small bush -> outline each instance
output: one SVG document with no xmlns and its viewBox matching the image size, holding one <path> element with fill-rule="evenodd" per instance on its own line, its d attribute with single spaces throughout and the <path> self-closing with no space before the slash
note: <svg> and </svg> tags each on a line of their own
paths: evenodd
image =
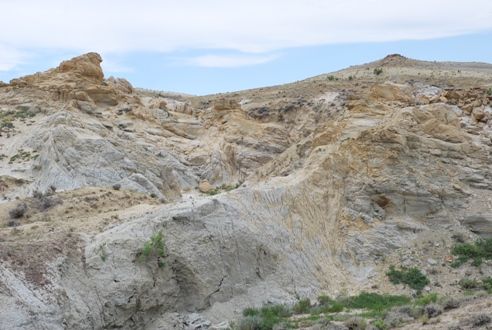
<svg viewBox="0 0 492 330">
<path fill-rule="evenodd" d="M 349 330 L 365 330 L 367 326 L 367 323 L 365 319 L 358 317 L 354 317 L 345 321 L 344 324 Z"/>
<path fill-rule="evenodd" d="M 336 77 L 332 75 L 331 75 L 327 77 L 327 80 L 331 81 L 335 81 L 336 79 Z"/>
<path fill-rule="evenodd" d="M 239 323 L 237 327 L 237 330 L 261 330 L 262 328 L 262 322 L 261 318 L 255 315 L 256 316 L 247 316 L 239 321 Z"/>
<path fill-rule="evenodd" d="M 298 301 L 293 307 L 293 312 L 297 314 L 304 314 L 309 312 L 311 305 L 310 299 L 309 298 L 305 298 Z"/>
<path fill-rule="evenodd" d="M 152 256 L 155 256 L 157 259 L 158 267 L 162 267 L 166 264 L 161 260 L 165 255 L 165 249 L 162 231 L 159 231 L 151 236 L 151 238 L 146 242 L 141 250 L 138 254 L 141 260 L 146 260 Z"/>
<path fill-rule="evenodd" d="M 344 305 L 338 302 L 334 302 L 334 303 L 327 307 L 324 312 L 329 313 L 338 313 L 343 311 L 344 309 Z"/>
<path fill-rule="evenodd" d="M 379 330 L 387 330 L 388 328 L 388 327 L 382 319 L 378 319 L 371 322 L 371 324 L 372 326 Z"/>
<path fill-rule="evenodd" d="M 11 219 L 7 221 L 7 226 L 10 227 L 15 227 L 19 226 L 20 223 L 19 222 L 17 219 Z"/>
<path fill-rule="evenodd" d="M 292 314 L 289 308 L 284 305 L 266 305 L 259 309 L 257 308 L 247 308 L 243 310 L 243 314 L 244 318 L 239 322 L 239 330 L 247 330 L 251 329 L 258 330 L 271 330 L 276 325 L 284 322 L 286 318 L 290 317 Z M 247 327 L 253 325 L 256 327 Z"/>
<path fill-rule="evenodd" d="M 111 187 L 115 190 L 120 190 L 121 188 L 121 184 L 117 183 L 115 184 Z"/>
<path fill-rule="evenodd" d="M 325 295 L 322 295 L 317 298 L 318 302 L 317 306 L 311 307 L 310 312 L 311 314 L 332 313 L 338 313 L 344 310 L 344 306 L 340 301 L 336 301 L 329 297 Z"/>
<path fill-rule="evenodd" d="M 56 187 L 52 186 L 50 186 L 47 192 L 43 193 L 38 190 L 33 191 L 32 196 L 34 199 L 34 205 L 38 210 L 42 211 L 46 211 L 46 210 L 55 206 L 63 203 L 61 199 L 59 197 L 55 196 L 54 195 L 56 191 Z"/>
<path fill-rule="evenodd" d="M 418 305 L 423 306 L 427 305 L 431 303 L 436 303 L 438 299 L 438 297 L 437 293 L 431 293 L 424 295 L 416 299 L 415 303 Z"/>
<path fill-rule="evenodd" d="M 9 215 L 11 219 L 17 219 L 22 218 L 25 214 L 27 210 L 27 205 L 24 203 L 20 204 L 19 204 L 15 207 L 9 211 Z"/>
<path fill-rule="evenodd" d="M 400 270 L 395 270 L 394 266 L 390 266 L 390 268 L 387 274 L 388 277 L 393 284 L 406 284 L 411 288 L 420 292 L 429 282 L 428 278 L 417 268 L 413 267 L 414 268 L 403 268 Z"/>
<path fill-rule="evenodd" d="M 429 318 L 431 318 L 439 316 L 442 312 L 441 307 L 435 304 L 430 304 L 424 307 L 424 311 L 425 315 Z"/>
<path fill-rule="evenodd" d="M 382 74 L 383 73 L 383 69 L 381 68 L 375 68 L 373 71 L 374 75 L 378 76 Z"/>
<path fill-rule="evenodd" d="M 254 308 L 250 307 L 244 309 L 242 314 L 246 317 L 247 316 L 255 316 L 259 314 L 259 309 Z"/>
<path fill-rule="evenodd" d="M 467 290 L 478 290 L 482 289 L 488 292 L 488 293 L 492 293 L 492 277 L 488 277 L 486 278 L 481 279 L 483 280 L 467 279 L 463 279 L 459 281 L 459 284 L 462 289 Z"/>
<path fill-rule="evenodd" d="M 463 289 L 469 290 L 472 289 L 476 289 L 480 287 L 480 285 L 479 281 L 472 279 L 461 279 L 459 282 L 460 287 Z"/>
<path fill-rule="evenodd" d="M 488 293 L 492 293 L 492 277 L 487 277 L 489 278 L 482 279 L 482 288 L 486 290 Z"/>
<path fill-rule="evenodd" d="M 334 302 L 331 298 L 325 295 L 320 295 L 322 296 L 319 296 L 317 300 L 318 300 L 319 305 L 324 306 L 331 304 Z"/>
<path fill-rule="evenodd" d="M 470 318 L 469 322 L 471 323 L 473 327 L 482 327 L 488 324 L 492 321 L 491 317 L 485 314 L 480 314 Z"/>
<path fill-rule="evenodd" d="M 487 92 L 488 95 L 491 96 L 492 96 L 492 87 L 490 87 Z"/>
<path fill-rule="evenodd" d="M 224 184 L 222 185 L 214 188 L 206 192 L 205 193 L 212 196 L 221 193 L 222 191 L 226 191 L 227 192 L 236 189 L 241 186 L 241 183 L 238 183 L 234 184 L 230 184 L 232 185 Z"/>
<path fill-rule="evenodd" d="M 483 260 L 487 260 L 492 259 L 492 239 L 488 239 L 484 240 L 481 239 L 473 243 L 467 243 L 459 244 L 455 245 L 452 251 L 453 255 L 457 256 L 457 259 L 453 262 L 452 267 L 458 267 L 460 266 L 470 259 L 473 260 L 472 265 L 476 266 L 480 266 Z"/>
<path fill-rule="evenodd" d="M 452 298 L 447 298 L 443 300 L 442 305 L 444 310 L 447 311 L 449 310 L 458 308 L 460 305 L 460 301 L 456 299 Z"/>
</svg>

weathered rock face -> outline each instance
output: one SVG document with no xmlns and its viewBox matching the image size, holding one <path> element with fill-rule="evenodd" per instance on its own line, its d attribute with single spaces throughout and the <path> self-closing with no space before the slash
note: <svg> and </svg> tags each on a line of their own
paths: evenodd
<svg viewBox="0 0 492 330">
<path fill-rule="evenodd" d="M 219 96 L 196 97 L 139 91 L 123 79 L 104 79 L 98 54 L 90 53 L 62 63 L 58 68 L 15 80 L 0 89 L 0 193 L 3 198 L 0 208 L 0 329 L 96 329 L 116 327 L 126 329 L 192 329 L 217 325 L 237 317 L 243 308 L 268 302 L 294 302 L 298 297 L 350 293 L 376 286 L 387 293 L 396 290 L 385 281 L 384 273 L 392 259 L 412 266 L 413 259 L 400 259 L 406 254 L 432 256 L 419 244 L 430 237 L 441 245 L 432 251 L 434 260 L 449 255 L 448 243 L 454 232 L 491 236 L 490 205 L 492 194 L 491 160 L 492 134 L 491 99 L 485 87 L 492 83 L 477 70 L 472 83 L 448 89 L 463 80 L 432 83 L 428 65 L 393 55 L 374 65 L 383 68 L 383 75 L 356 77 L 356 72 L 373 72 L 359 67 L 338 73 L 341 80 L 334 82 L 320 77 L 289 85 Z M 452 277 L 437 281 L 438 272 L 432 283 L 451 283 L 457 279 Z"/>
</svg>

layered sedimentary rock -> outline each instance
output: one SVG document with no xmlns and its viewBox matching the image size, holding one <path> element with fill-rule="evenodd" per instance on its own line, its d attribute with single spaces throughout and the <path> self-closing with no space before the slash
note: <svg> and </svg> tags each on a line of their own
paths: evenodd
<svg viewBox="0 0 492 330">
<path fill-rule="evenodd" d="M 140 91 L 121 79 L 104 79 L 100 55 L 89 53 L 64 62 L 56 69 L 17 79 L 0 88 L 0 193 L 2 197 L 0 239 L 0 329 L 86 329 L 118 327 L 128 329 L 183 329 L 213 326 L 235 319 L 243 308 L 268 302 L 292 302 L 301 297 L 353 293 L 376 286 L 385 293 L 398 290 L 383 277 L 389 264 L 397 260 L 409 266 L 448 256 L 453 234 L 490 236 L 492 122 L 491 67 L 462 64 L 435 64 L 391 56 L 378 62 L 288 85 L 215 96 L 198 97 Z M 442 276 L 438 273 L 428 275 L 450 291 L 459 274 Z M 422 241 L 440 242 L 437 248 L 427 252 Z M 450 76 L 459 67 L 463 76 Z M 372 68 L 382 68 L 382 74 L 375 75 Z"/>
</svg>

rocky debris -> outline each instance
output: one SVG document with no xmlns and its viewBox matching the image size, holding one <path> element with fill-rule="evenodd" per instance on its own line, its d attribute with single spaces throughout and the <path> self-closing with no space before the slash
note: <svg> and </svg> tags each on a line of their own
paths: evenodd
<svg viewBox="0 0 492 330">
<path fill-rule="evenodd" d="M 132 94 L 134 91 L 133 87 L 129 81 L 123 78 L 116 78 L 111 76 L 107 79 L 107 83 L 111 85 L 114 88 L 118 90 L 123 93 L 130 94 Z"/>
</svg>

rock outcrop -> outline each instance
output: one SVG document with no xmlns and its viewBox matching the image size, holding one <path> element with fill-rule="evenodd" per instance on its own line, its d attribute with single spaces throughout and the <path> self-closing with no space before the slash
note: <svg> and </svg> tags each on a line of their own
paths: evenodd
<svg viewBox="0 0 492 330">
<path fill-rule="evenodd" d="M 335 296 L 377 287 L 381 292 L 397 292 L 401 289 L 387 282 L 385 274 L 389 264 L 428 265 L 432 289 L 455 292 L 459 273 L 450 273 L 447 264 L 434 261 L 448 258 L 455 233 L 491 237 L 490 201 L 492 197 L 492 101 L 489 90 L 491 67 L 460 66 L 467 76 L 435 78 L 438 73 L 456 69 L 458 64 L 434 65 L 397 56 L 336 73 L 338 81 L 321 76 L 293 84 L 216 96 L 196 97 L 136 90 L 126 79 L 104 78 L 99 54 L 89 53 L 61 63 L 60 67 L 15 80 L 0 89 L 0 219 L 0 328 L 17 329 L 181 329 L 218 328 L 239 316 L 243 308 L 271 302 L 293 303 L 299 298 L 328 294 Z M 371 69 L 383 67 L 383 73 L 376 75 Z M 481 271 L 492 271 L 487 263 Z"/>
</svg>

